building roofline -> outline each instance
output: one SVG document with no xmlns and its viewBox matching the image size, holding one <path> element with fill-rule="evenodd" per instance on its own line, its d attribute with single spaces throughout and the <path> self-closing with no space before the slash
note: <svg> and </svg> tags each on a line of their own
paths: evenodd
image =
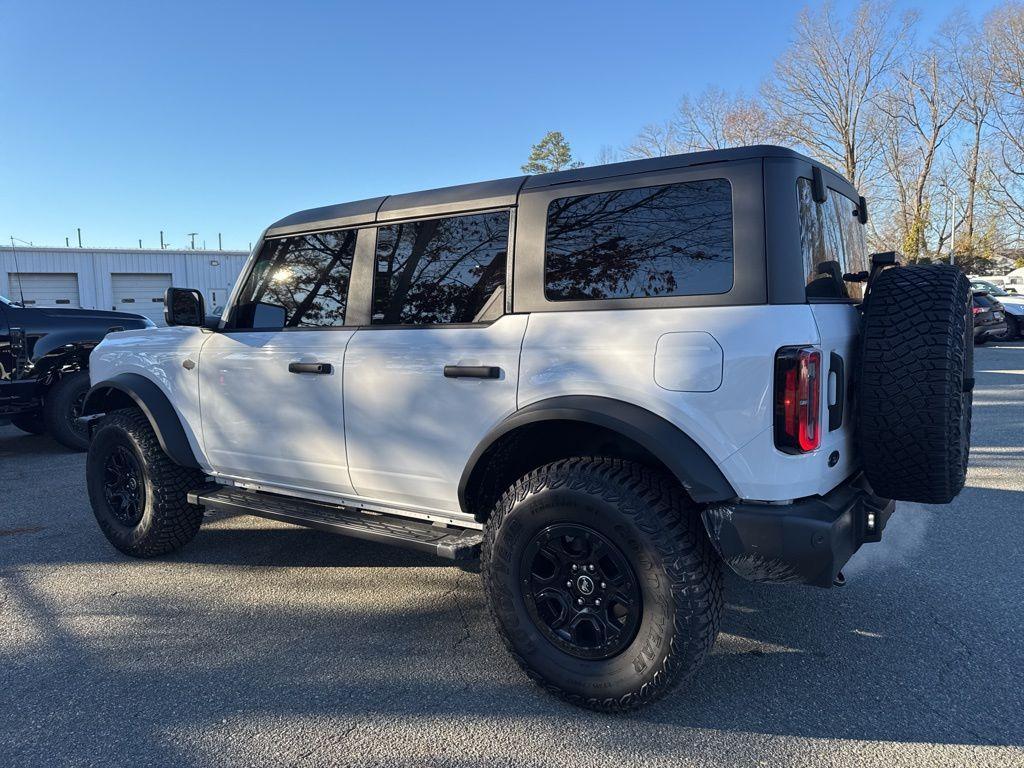
<svg viewBox="0 0 1024 768">
<path fill-rule="evenodd" d="M 197 255 L 201 254 L 210 255 L 250 255 L 248 250 L 240 250 L 166 249 L 86 247 L 58 247 L 36 246 L 20 246 L 0 245 L 0 252 L 10 252 L 15 251 L 19 253 L 28 252 L 69 253 L 109 253 L 152 254 Z"/>
</svg>

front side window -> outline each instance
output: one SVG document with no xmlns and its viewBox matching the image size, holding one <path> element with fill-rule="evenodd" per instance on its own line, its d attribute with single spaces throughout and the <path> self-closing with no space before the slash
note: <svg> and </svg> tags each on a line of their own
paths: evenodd
<svg viewBox="0 0 1024 768">
<path fill-rule="evenodd" d="M 845 283 L 821 268 L 834 261 L 840 273 L 856 273 L 868 270 L 868 257 L 864 228 L 857 216 L 856 205 L 848 197 L 829 189 L 826 203 L 820 204 L 813 201 L 811 180 L 800 178 L 798 184 L 801 248 L 807 285 L 806 294 L 808 298 L 853 298 L 858 300 L 863 297 L 863 283 Z"/>
<path fill-rule="evenodd" d="M 504 292 L 509 226 L 509 211 L 433 219 L 379 227 L 377 231 L 376 268 L 372 323 L 391 325 L 421 325 L 483 322 L 501 316 L 504 306 Z"/>
<path fill-rule="evenodd" d="M 549 204 L 545 248 L 545 296 L 551 301 L 701 295 L 729 292 L 733 283 L 733 224 L 731 186 L 724 178 L 669 185 L 619 190 L 558 199 Z"/>
<path fill-rule="evenodd" d="M 267 329 L 284 328 L 322 328 L 344 325 L 346 303 L 358 230 L 349 229 L 288 237 L 270 240 L 265 243 L 240 295 L 234 318 L 234 327 Z"/>
</svg>

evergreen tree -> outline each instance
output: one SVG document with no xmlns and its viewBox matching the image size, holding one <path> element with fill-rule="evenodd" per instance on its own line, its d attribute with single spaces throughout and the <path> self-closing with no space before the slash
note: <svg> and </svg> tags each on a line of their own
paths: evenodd
<svg viewBox="0 0 1024 768">
<path fill-rule="evenodd" d="M 570 145 L 560 131 L 550 131 L 537 144 L 533 145 L 528 161 L 521 167 L 523 172 L 529 174 L 538 174 L 562 170 L 568 168 L 578 168 L 583 166 L 582 161 L 573 160 Z"/>
</svg>

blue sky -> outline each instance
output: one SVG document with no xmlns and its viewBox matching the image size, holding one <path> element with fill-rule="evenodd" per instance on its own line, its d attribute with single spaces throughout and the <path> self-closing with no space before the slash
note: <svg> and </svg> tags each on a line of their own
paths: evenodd
<svg viewBox="0 0 1024 768">
<path fill-rule="evenodd" d="M 789 39 L 793 21 L 804 2 L 621 2 L 409 3 L 221 2 L 121 3 L 0 0 L 0 242 L 12 235 L 41 245 L 60 245 L 81 226 L 86 246 L 156 247 L 161 228 L 172 245 L 182 247 L 193 230 L 213 248 L 221 231 L 225 247 L 246 248 L 268 223 L 294 210 L 352 199 L 518 174 L 532 144 L 548 130 L 562 130 L 581 159 L 592 163 L 603 145 L 625 145 L 643 124 L 668 117 L 681 95 L 712 85 L 754 92 Z M 899 6 L 922 9 L 925 32 L 960 3 L 936 0 Z M 973 2 L 970 9 L 978 16 L 995 3 Z"/>
</svg>

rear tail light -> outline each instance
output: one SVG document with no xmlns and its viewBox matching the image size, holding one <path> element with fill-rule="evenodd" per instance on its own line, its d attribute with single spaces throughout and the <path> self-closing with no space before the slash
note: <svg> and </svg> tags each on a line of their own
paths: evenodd
<svg viewBox="0 0 1024 768">
<path fill-rule="evenodd" d="M 775 377 L 774 433 L 776 446 L 784 452 L 797 454 L 816 450 L 820 445 L 821 434 L 820 411 L 821 369 L 821 351 L 806 347 L 782 348 L 776 355 Z"/>
<path fill-rule="evenodd" d="M 976 306 L 972 306 L 972 312 L 975 316 L 976 315 L 984 311 L 982 307 Z"/>
</svg>

